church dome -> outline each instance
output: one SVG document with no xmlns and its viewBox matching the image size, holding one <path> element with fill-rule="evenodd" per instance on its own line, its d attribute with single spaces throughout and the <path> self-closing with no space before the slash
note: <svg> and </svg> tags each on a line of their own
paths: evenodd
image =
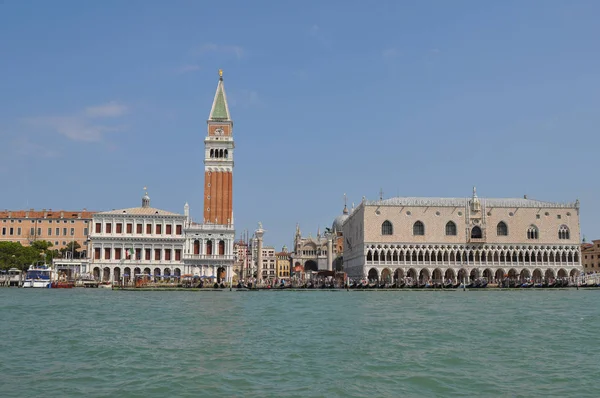
<svg viewBox="0 0 600 398">
<path fill-rule="evenodd" d="M 334 231 L 341 232 L 343 224 L 348 217 L 349 217 L 349 213 L 346 206 L 345 206 L 342 214 L 336 217 L 332 225 L 332 231 Z"/>
</svg>

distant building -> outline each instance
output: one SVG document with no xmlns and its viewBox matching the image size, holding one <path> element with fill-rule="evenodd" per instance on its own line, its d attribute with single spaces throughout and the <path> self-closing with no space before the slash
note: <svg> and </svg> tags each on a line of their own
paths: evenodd
<svg viewBox="0 0 600 398">
<path fill-rule="evenodd" d="M 484 277 L 491 281 L 505 278 L 539 280 L 578 275 L 582 271 L 580 248 L 579 200 L 573 203 L 554 203 L 528 199 L 479 199 L 474 188 L 471 198 L 446 198 L 400 197 L 372 201 L 364 200 L 351 213 L 343 225 L 344 247 L 344 269 L 351 278 L 366 278 L 388 281 L 408 277 L 421 281 L 467 280 Z"/>
<path fill-rule="evenodd" d="M 159 277 L 168 276 L 179 276 L 188 271 L 184 267 L 183 256 L 186 239 L 184 235 L 184 227 L 186 223 L 186 216 L 150 207 L 150 199 L 147 192 L 142 199 L 142 206 L 96 213 L 93 218 L 90 236 L 90 271 L 96 279 L 104 281 L 133 281 L 135 276 L 143 274 Z"/>
<path fill-rule="evenodd" d="M 600 272 L 600 240 L 593 240 L 592 243 L 585 243 L 581 244 L 581 252 L 583 271 L 586 273 L 595 273 Z"/>
<path fill-rule="evenodd" d="M 241 239 L 234 243 L 235 262 L 233 268 L 233 273 L 235 281 L 242 279 L 245 280 L 252 275 L 251 274 L 252 254 L 250 248 L 250 246 L 245 240 Z"/>
<path fill-rule="evenodd" d="M 273 280 L 277 277 L 276 270 L 276 262 L 277 258 L 275 254 L 275 249 L 271 246 L 266 246 L 262 248 L 262 279 L 266 281 L 268 279 Z"/>
<path fill-rule="evenodd" d="M 290 279 L 290 254 L 286 246 L 283 246 L 282 251 L 275 254 L 276 256 L 276 277 L 279 279 Z"/>
<path fill-rule="evenodd" d="M 18 242 L 25 246 L 30 245 L 33 241 L 44 240 L 53 244 L 52 249 L 60 249 L 72 242 L 77 242 L 81 248 L 81 256 L 85 258 L 90 224 L 94 212 L 90 212 L 85 209 L 72 211 L 64 210 L 44 210 L 38 211 L 31 209 L 29 210 L 12 210 L 0 211 L 0 241 Z"/>
</svg>

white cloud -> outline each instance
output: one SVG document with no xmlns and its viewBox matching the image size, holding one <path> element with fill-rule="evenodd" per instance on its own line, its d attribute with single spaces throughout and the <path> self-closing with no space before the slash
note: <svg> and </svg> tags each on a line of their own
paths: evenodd
<svg viewBox="0 0 600 398">
<path fill-rule="evenodd" d="M 91 118 L 102 117 L 116 117 L 124 115 L 128 111 L 128 107 L 115 101 L 112 101 L 105 104 L 96 106 L 88 107 L 85 110 L 85 115 Z"/>
<path fill-rule="evenodd" d="M 12 144 L 13 148 L 13 153 L 20 156 L 27 157 L 33 156 L 37 157 L 48 158 L 54 158 L 59 156 L 59 152 L 55 150 L 30 141 L 27 138 L 24 137 L 13 140 Z"/>
<path fill-rule="evenodd" d="M 94 142 L 101 141 L 104 133 L 111 132 L 116 132 L 123 131 L 125 127 L 119 126 L 110 126 L 90 123 L 85 117 L 77 116 L 59 116 L 55 117 L 41 117 L 25 119 L 28 123 L 39 128 L 50 129 L 66 137 L 75 141 Z"/>
<path fill-rule="evenodd" d="M 182 74 L 186 73 L 193 72 L 200 70 L 200 66 L 198 65 L 190 64 L 186 64 L 176 70 L 177 73 Z"/>
<path fill-rule="evenodd" d="M 238 59 L 240 59 L 244 56 L 245 52 L 243 48 L 239 46 L 235 45 L 220 45 L 213 43 L 206 43 L 192 50 L 192 55 L 203 55 L 207 53 L 216 53 L 234 55 Z"/>
<path fill-rule="evenodd" d="M 118 118 L 126 114 L 129 108 L 125 105 L 116 101 L 111 101 L 106 104 L 86 107 L 80 112 L 76 114 L 63 116 L 46 116 L 26 118 L 24 121 L 31 126 L 45 130 L 51 130 L 68 138 L 75 141 L 90 142 L 97 142 L 101 141 L 105 133 L 118 132 L 125 130 L 124 126 L 112 123 L 102 122 L 103 119 L 111 119 Z"/>
</svg>

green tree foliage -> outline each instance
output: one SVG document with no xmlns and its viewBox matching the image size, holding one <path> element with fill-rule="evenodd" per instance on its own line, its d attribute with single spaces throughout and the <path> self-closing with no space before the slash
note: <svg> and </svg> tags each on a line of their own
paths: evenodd
<svg viewBox="0 0 600 398">
<path fill-rule="evenodd" d="M 53 245 L 49 242 L 43 241 L 36 241 L 30 246 L 23 246 L 17 242 L 0 242 L 0 269 L 18 268 L 25 271 L 30 265 L 45 261 L 50 262 L 52 258 L 56 256 L 53 252 L 59 253 L 55 250 L 53 251 L 48 249 Z"/>
<path fill-rule="evenodd" d="M 59 250 L 62 258 L 80 258 L 80 252 L 78 251 L 81 247 L 81 246 L 78 242 L 74 241 L 67 243 L 67 246 Z"/>
</svg>

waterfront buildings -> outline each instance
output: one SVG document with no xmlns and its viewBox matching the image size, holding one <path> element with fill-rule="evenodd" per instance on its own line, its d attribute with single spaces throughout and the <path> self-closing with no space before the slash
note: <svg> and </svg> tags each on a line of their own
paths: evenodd
<svg viewBox="0 0 600 398">
<path fill-rule="evenodd" d="M 600 240 L 593 240 L 592 243 L 585 243 L 581 244 L 581 254 L 583 270 L 586 273 L 595 273 L 600 272 Z"/>
<path fill-rule="evenodd" d="M 266 280 L 268 279 L 273 280 L 277 277 L 276 272 L 276 262 L 277 258 L 275 254 L 275 249 L 271 246 L 263 246 L 262 249 L 262 254 L 260 257 L 262 261 L 262 265 L 260 269 L 262 270 L 262 280 Z"/>
<path fill-rule="evenodd" d="M 142 206 L 98 213 L 93 218 L 94 229 L 90 233 L 90 243 L 92 254 L 90 266 L 94 276 L 103 280 L 120 281 L 141 274 L 151 275 L 156 278 L 174 275 L 193 275 L 220 281 L 231 282 L 235 257 L 234 248 L 235 230 L 233 220 L 233 154 L 234 150 L 233 125 L 230 115 L 221 71 L 219 71 L 219 80 L 207 124 L 207 135 L 204 140 L 204 179 L 203 222 L 194 222 L 190 216 L 190 206 L 185 203 L 183 215 L 151 207 L 148 194 L 143 195 Z"/>
<path fill-rule="evenodd" d="M 10 210 L 0 211 L 0 241 L 18 242 L 26 246 L 37 240 L 44 240 L 53 244 L 52 249 L 60 250 L 72 242 L 77 242 L 82 249 L 80 253 L 81 257 L 86 257 L 86 244 L 91 220 L 94 213 L 85 209 L 76 211 L 44 209 L 38 211 L 32 209 L 28 210 Z"/>
<path fill-rule="evenodd" d="M 276 259 L 276 278 L 285 280 L 290 278 L 290 254 L 286 246 L 283 246 L 282 251 L 275 253 Z"/>
<path fill-rule="evenodd" d="M 507 199 L 479 198 L 474 187 L 472 196 L 467 198 L 398 197 L 371 201 L 364 199 L 349 215 L 343 223 L 344 249 L 343 261 L 345 270 L 351 278 L 365 278 L 389 281 L 409 277 L 413 280 L 441 282 L 447 280 L 459 281 L 486 277 L 489 281 L 500 280 L 505 277 L 538 280 L 579 275 L 581 270 L 579 210 L 579 200 L 572 203 L 553 203 L 523 198 Z"/>
</svg>

